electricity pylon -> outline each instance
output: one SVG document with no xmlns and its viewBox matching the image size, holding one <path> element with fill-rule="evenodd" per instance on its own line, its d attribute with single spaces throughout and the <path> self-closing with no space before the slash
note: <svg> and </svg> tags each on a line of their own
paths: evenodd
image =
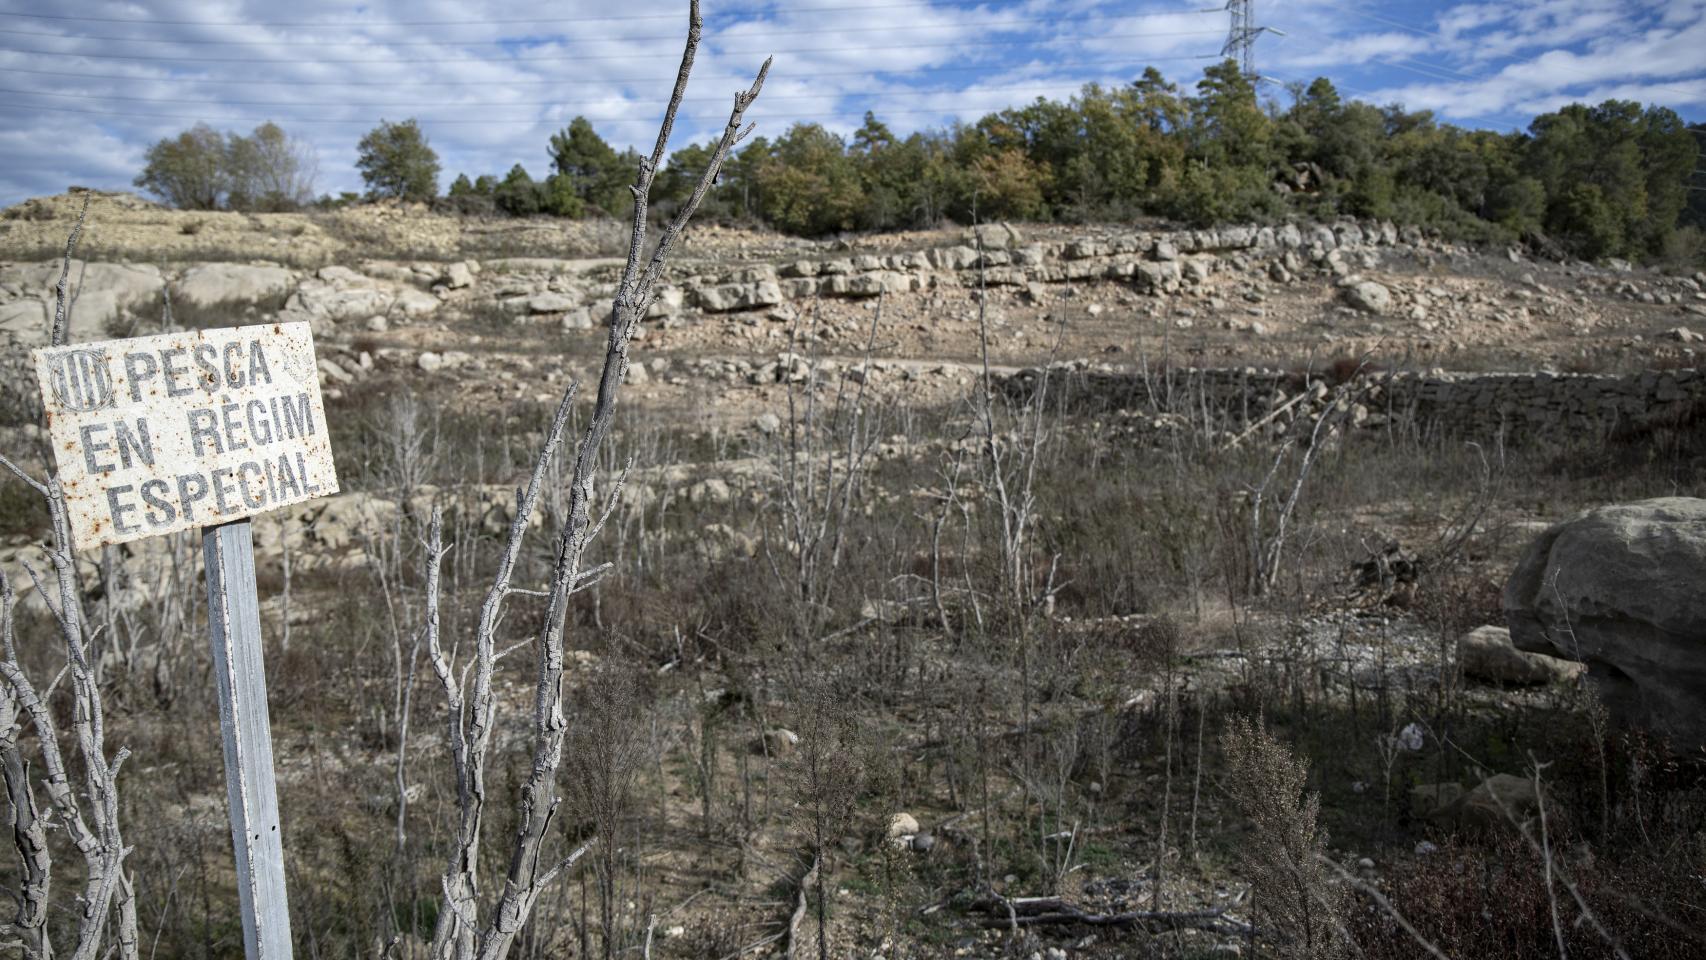
<svg viewBox="0 0 1706 960">
<path fill-rule="evenodd" d="M 1242 73 L 1252 84 L 1261 79 L 1255 68 L 1254 59 L 1254 42 L 1257 36 L 1265 32 L 1284 37 L 1284 32 L 1268 27 L 1254 25 L 1253 0 L 1227 0 L 1224 8 L 1231 16 L 1228 36 L 1221 52 L 1221 56 L 1236 59 Z"/>
</svg>

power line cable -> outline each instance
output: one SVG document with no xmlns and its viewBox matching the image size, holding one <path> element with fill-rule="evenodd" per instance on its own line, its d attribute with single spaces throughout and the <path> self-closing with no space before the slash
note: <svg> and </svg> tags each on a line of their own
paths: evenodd
<svg viewBox="0 0 1706 960">
<path fill-rule="evenodd" d="M 0 11 L 0 16 L 64 22 L 111 23 L 170 26 L 231 27 L 300 27 L 353 28 L 377 26 L 460 26 L 641 21 L 678 20 L 684 19 L 679 12 L 663 14 L 617 14 L 573 17 L 493 18 L 458 20 L 430 20 L 280 21 L 246 21 L 176 20 L 145 18 L 98 17 L 6 11 Z M 774 8 L 743 11 L 720 11 L 705 15 L 707 22 L 726 18 L 772 16 L 784 13 L 802 14 L 890 9 L 919 9 L 919 2 L 892 2 L 885 3 L 808 6 L 780 5 Z M 957 7 L 937 7 L 926 4 L 925 10 L 965 10 Z"/>
<path fill-rule="evenodd" d="M 913 44 L 884 44 L 881 49 L 885 51 L 900 49 L 962 49 L 968 47 L 1039 45 L 1061 41 L 1080 44 L 1103 40 L 1212 35 L 1219 35 L 1220 31 L 1170 31 L 1122 34 L 1102 34 L 1092 37 L 1075 37 L 1021 38 Z M 623 53 L 604 55 L 557 55 L 537 57 L 481 58 L 446 59 L 440 58 L 384 60 L 385 64 L 519 63 L 677 58 L 677 53 L 654 55 Z M 78 57 L 87 59 L 182 63 L 258 63 L 254 57 L 225 58 L 176 57 L 33 50 L 0 47 L 0 52 L 43 57 Z M 264 63 L 303 65 L 373 64 L 372 58 L 348 59 L 305 59 L 258 61 Z M 806 54 L 873 51 L 869 46 L 780 49 L 783 54 Z M 775 54 L 779 50 L 771 49 L 714 51 L 721 56 L 761 56 Z"/>
<path fill-rule="evenodd" d="M 96 74 L 68 71 L 56 71 L 0 66 L 0 72 L 90 80 L 112 80 L 130 82 L 242 85 L 261 85 L 277 87 L 350 86 L 398 86 L 398 80 L 297 80 L 209 77 L 161 77 L 130 74 Z M 588 84 L 556 79 L 471 81 L 467 80 L 410 80 L 407 85 L 414 87 L 460 86 L 468 87 L 541 85 L 580 86 L 606 86 L 610 84 L 652 82 L 663 84 L 673 81 L 673 76 L 653 73 L 642 76 L 603 77 L 600 84 Z M 888 69 L 877 67 L 864 69 L 835 71 L 813 70 L 812 77 L 841 76 L 863 76 L 888 73 L 911 75 L 985 72 L 991 69 L 988 63 L 968 66 L 913 67 Z M 1124 57 L 1116 59 L 1071 61 L 1070 66 L 1133 66 L 1132 58 Z M 732 82 L 750 84 L 751 75 L 699 76 L 693 76 L 694 83 Z M 1144 64 L 1215 59 L 1215 54 L 1143 58 Z"/>
<path fill-rule="evenodd" d="M 166 120 L 191 123 L 200 122 L 240 125 L 267 122 L 267 117 L 237 117 L 215 118 L 177 114 L 161 114 L 95 110 L 49 105 L 38 106 L 16 103 L 2 103 L 0 112 L 13 111 L 47 115 L 62 113 L 144 120 Z M 511 119 L 477 118 L 434 119 L 421 122 L 433 126 L 482 124 L 501 125 L 555 125 L 564 121 L 556 118 Z M 758 119 L 784 122 L 791 121 L 824 120 L 860 116 L 869 111 L 865 107 L 811 114 L 761 114 L 755 106 L 751 112 Z M 289 117 L 286 121 L 292 124 L 357 124 L 376 125 L 379 121 L 373 118 Z M 959 111 L 946 107 L 935 109 L 882 111 L 878 117 L 958 115 Z M 620 115 L 586 117 L 590 122 L 639 122 L 643 119 L 631 111 Z M 677 119 L 711 123 L 727 121 L 727 110 L 715 114 L 683 115 Z M 1009 108 L 998 107 L 986 112 Z"/>
<path fill-rule="evenodd" d="M 27 95 L 84 100 L 103 100 L 217 107 L 258 106 L 290 109 L 301 107 L 334 107 L 394 109 L 428 109 L 432 108 L 477 109 L 566 106 L 565 100 L 460 103 L 409 101 L 398 102 L 205 100 L 178 98 L 139 97 L 110 94 L 86 94 L 6 88 L 0 88 L 0 94 Z M 974 94 L 994 91 L 1080 89 L 1090 81 L 1045 82 L 979 87 L 974 90 L 936 90 L 846 91 L 818 94 L 766 95 L 766 103 L 780 100 L 837 99 L 848 97 L 909 97 Z M 684 97 L 686 103 L 726 102 L 726 96 Z"/>
<path fill-rule="evenodd" d="M 350 40 L 219 39 L 199 38 L 140 38 L 68 34 L 0 29 L 0 35 L 86 42 L 138 43 L 171 45 L 294 46 L 507 46 L 545 42 L 534 38 L 502 38 L 486 40 L 394 40 L 366 37 Z M 995 30 L 1026 25 L 1060 23 L 1060 17 L 1031 17 L 994 21 L 972 21 L 934 25 L 913 23 L 905 28 L 906 32 L 952 30 Z M 741 34 L 740 40 L 759 42 L 775 37 L 880 32 L 897 32 L 893 25 L 865 27 L 823 28 L 771 31 L 755 34 Z M 566 38 L 569 42 L 582 43 L 680 40 L 681 34 L 677 33 L 627 36 L 575 36 Z M 1101 22 L 1153 19 L 1159 14 L 1123 14 L 1104 17 Z"/>
</svg>

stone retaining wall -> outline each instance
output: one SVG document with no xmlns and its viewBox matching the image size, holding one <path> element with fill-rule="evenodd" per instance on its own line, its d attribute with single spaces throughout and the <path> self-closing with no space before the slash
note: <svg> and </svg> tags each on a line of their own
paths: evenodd
<svg viewBox="0 0 1706 960">
<path fill-rule="evenodd" d="M 1025 243 L 1017 229 L 1005 224 L 989 224 L 969 232 L 963 244 L 888 255 L 861 254 L 745 267 L 721 273 L 688 277 L 683 283 L 686 303 L 710 314 L 775 306 L 786 300 L 823 296 L 857 298 L 924 290 L 943 285 L 1019 286 L 1098 279 L 1130 281 L 1144 292 L 1171 291 L 1206 278 L 1219 258 L 1241 253 L 1266 254 L 1290 251 L 1320 261 L 1343 251 L 1426 243 L 1422 232 L 1412 227 L 1400 228 L 1390 223 L 1346 219 L 1330 224 L 1240 225 L 1201 230 L 1119 232 L 1067 241 Z"/>
</svg>

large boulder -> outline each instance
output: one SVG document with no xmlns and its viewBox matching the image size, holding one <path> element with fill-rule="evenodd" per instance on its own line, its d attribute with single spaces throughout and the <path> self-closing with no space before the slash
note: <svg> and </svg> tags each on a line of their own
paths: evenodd
<svg viewBox="0 0 1706 960">
<path fill-rule="evenodd" d="M 189 268 L 174 286 L 176 299 L 199 306 L 235 302 L 251 304 L 287 293 L 293 284 L 290 270 L 278 266 L 229 263 L 208 263 Z"/>
<path fill-rule="evenodd" d="M 471 286 L 474 282 L 474 275 L 478 272 L 479 266 L 478 261 L 463 261 L 449 264 L 445 269 L 441 282 L 449 289 L 459 289 Z"/>
<path fill-rule="evenodd" d="M 1418 785 L 1409 791 L 1412 816 L 1442 823 L 1486 830 L 1521 827 L 1539 812 L 1542 802 L 1551 803 L 1540 791 L 1532 778 L 1501 773 L 1492 775 L 1468 791 L 1455 782 Z"/>
<path fill-rule="evenodd" d="M 90 262 L 71 260 L 68 287 L 73 300 L 69 335 L 73 342 L 106 339 L 111 335 L 108 326 L 122 310 L 160 303 L 163 278 L 155 265 Z M 64 260 L 50 260 L 37 263 L 19 263 L 0 266 L 0 284 L 14 286 L 24 294 L 0 318 L 0 328 L 12 332 L 20 343 L 31 346 L 46 344 L 49 334 L 46 318 L 53 316 L 55 289 L 64 268 Z"/>
<path fill-rule="evenodd" d="M 1674 749 L 1693 752 L 1706 742 L 1706 608 L 1706 499 L 1669 497 L 1596 508 L 1546 530 L 1529 547 L 1505 586 L 1502 605 L 1516 648 L 1582 661 L 1608 710 L 1619 722 L 1638 724 L 1670 739 Z"/>
<path fill-rule="evenodd" d="M 389 282 L 376 280 L 343 266 L 334 265 L 321 268 L 316 277 L 304 280 L 286 305 L 288 313 L 306 313 L 310 318 L 337 321 L 366 318 L 375 314 L 386 315 L 397 300 L 396 285 Z M 437 299 L 421 294 L 433 301 L 432 306 L 437 307 Z M 425 312 L 421 303 L 413 312 Z"/>
<path fill-rule="evenodd" d="M 904 293 L 914 288 L 917 278 L 908 274 L 890 271 L 878 271 L 849 277 L 845 289 L 845 294 L 856 297 L 864 297 L 875 296 L 886 293 Z"/>
</svg>

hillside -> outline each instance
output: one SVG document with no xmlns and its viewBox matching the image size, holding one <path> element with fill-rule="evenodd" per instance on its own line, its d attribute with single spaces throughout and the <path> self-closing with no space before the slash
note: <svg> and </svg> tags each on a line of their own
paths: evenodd
<svg viewBox="0 0 1706 960">
<path fill-rule="evenodd" d="M 541 899 L 525 955 L 719 958 L 815 951 L 808 877 L 824 876 L 829 957 L 1306 956 L 1295 940 L 1326 928 L 1375 959 L 1419 955 L 1380 898 L 1453 957 L 1516 957 L 1617 955 L 1585 920 L 1555 934 L 1553 877 L 1565 873 L 1631 956 L 1682 957 L 1696 949 L 1706 806 L 1686 742 L 1667 747 L 1606 714 L 1573 662 L 1512 647 L 1499 594 L 1541 533 L 1589 506 L 1699 493 L 1706 478 L 1706 278 L 1475 247 L 1389 222 L 1347 219 L 1184 227 L 1153 221 L 1083 225 L 1000 223 L 813 240 L 715 225 L 692 227 L 637 340 L 596 502 L 611 511 L 590 558 L 603 572 L 569 601 L 570 753 L 563 779 L 565 844 L 600 833 L 612 852 Z M 342 493 L 255 522 L 293 916 L 324 956 L 425 956 L 456 798 L 441 682 L 421 645 L 431 515 L 444 514 L 443 633 L 462 655 L 552 410 L 570 382 L 596 375 L 626 238 L 614 222 L 452 217 L 397 203 L 297 214 L 190 213 L 110 193 L 95 197 L 70 271 L 75 340 L 297 319 L 312 324 Z M 123 792 L 140 912 L 174 956 L 229 956 L 235 891 L 192 537 L 184 534 L 77 558 L 97 602 L 111 741 L 131 746 Z M 45 449 L 27 348 L 43 342 L 80 196 L 31 199 L 0 217 L 0 452 L 41 474 Z M 526 755 L 542 583 L 567 491 L 553 472 L 516 571 L 500 662 L 485 876 L 498 877 Z M 18 633 L 37 675 L 48 677 L 51 607 L 24 566 L 42 569 L 46 513 L 10 477 L 0 489 L 0 565 L 19 596 Z M 1273 890 L 1275 832 L 1298 839 L 1305 920 L 1251 893 Z M 809 810 L 842 809 L 828 844 Z M 570 438 L 592 408 L 590 384 L 575 400 Z M 805 758 L 833 755 L 829 779 L 803 772 Z"/>
</svg>

